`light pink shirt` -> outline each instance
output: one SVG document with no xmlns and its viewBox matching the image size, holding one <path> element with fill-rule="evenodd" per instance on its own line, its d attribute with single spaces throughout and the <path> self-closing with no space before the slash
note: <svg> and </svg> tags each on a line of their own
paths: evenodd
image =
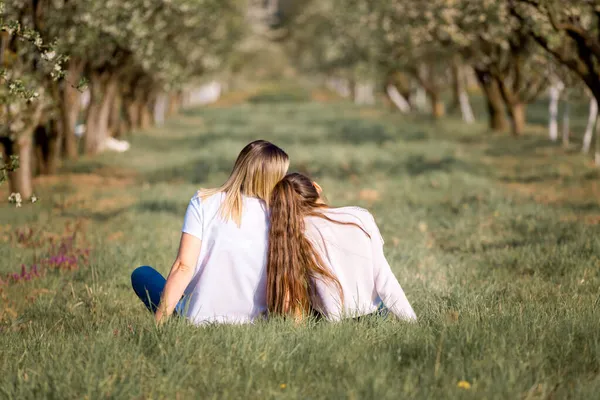
<svg viewBox="0 0 600 400">
<path fill-rule="evenodd" d="M 372 215 L 367 211 L 358 207 L 329 208 L 323 213 L 330 219 L 341 222 L 351 222 L 360 226 L 364 231 L 354 225 L 337 224 L 318 217 L 306 217 L 306 235 L 320 255 L 323 261 L 339 280 L 343 290 L 343 307 L 335 286 L 320 281 L 314 282 L 321 304 L 320 310 L 328 319 L 338 320 L 344 317 L 355 317 L 376 312 L 382 300 L 391 313 L 401 319 L 415 320 L 416 316 L 401 286 L 391 270 L 383 251 L 383 240 Z"/>
</svg>

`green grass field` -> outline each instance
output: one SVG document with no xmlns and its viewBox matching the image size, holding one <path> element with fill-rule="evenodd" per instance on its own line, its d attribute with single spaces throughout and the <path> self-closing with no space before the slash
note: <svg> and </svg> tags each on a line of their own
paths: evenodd
<svg viewBox="0 0 600 400">
<path fill-rule="evenodd" d="M 7 204 L 0 205 L 0 338 L 0 399 L 191 398 L 309 398 L 386 399 L 421 398 L 530 399 L 597 398 L 600 391 L 600 236 L 600 174 L 585 156 L 549 143 L 538 127 L 521 139 L 486 132 L 484 123 L 468 127 L 451 118 L 436 123 L 396 115 L 382 108 L 361 108 L 338 102 L 308 102 L 301 96 L 279 96 L 269 93 L 239 104 L 189 111 L 160 128 L 132 135 L 132 150 L 125 154 L 108 154 L 66 165 L 59 176 L 39 179 L 35 185 L 40 202 L 17 209 Z M 259 137 L 283 146 L 292 158 L 291 170 L 309 173 L 319 181 L 332 205 L 360 205 L 372 211 L 385 238 L 388 258 L 420 320 L 414 325 L 377 319 L 334 324 L 320 323 L 298 327 L 282 320 L 246 326 L 216 326 L 197 328 L 175 320 L 159 330 L 130 288 L 129 274 L 135 266 L 150 264 L 166 274 L 176 253 L 185 206 L 197 188 L 223 183 L 241 147 Z M 39 264 L 38 274 L 25 279 L 33 264 Z M 25 278 L 11 278 L 7 275 L 20 272 L 25 264 Z"/>
</svg>

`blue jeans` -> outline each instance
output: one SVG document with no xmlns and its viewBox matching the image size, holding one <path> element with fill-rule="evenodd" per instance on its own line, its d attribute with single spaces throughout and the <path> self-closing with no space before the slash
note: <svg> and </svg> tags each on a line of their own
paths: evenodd
<svg viewBox="0 0 600 400">
<path fill-rule="evenodd" d="M 153 313 L 155 313 L 159 305 L 162 293 L 166 284 L 166 280 L 160 273 L 150 266 L 142 266 L 135 269 L 131 275 L 131 282 L 134 291 L 147 308 Z M 183 306 L 182 302 L 180 301 L 176 308 L 176 312 L 179 314 Z"/>
</svg>

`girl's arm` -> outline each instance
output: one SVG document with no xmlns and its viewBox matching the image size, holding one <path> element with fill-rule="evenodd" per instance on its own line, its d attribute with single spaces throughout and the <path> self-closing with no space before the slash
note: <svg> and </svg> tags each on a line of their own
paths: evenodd
<svg viewBox="0 0 600 400">
<path fill-rule="evenodd" d="M 373 219 L 373 228 L 370 233 L 373 253 L 374 268 L 375 286 L 377 292 L 386 307 L 397 317 L 404 320 L 416 320 L 416 315 L 409 302 L 401 286 L 392 271 L 383 251 L 383 241 L 376 224 Z"/>
<path fill-rule="evenodd" d="M 172 314 L 176 306 L 193 277 L 199 257 L 201 248 L 203 233 L 203 210 L 201 204 L 201 199 L 196 195 L 190 201 L 185 214 L 178 254 L 169 274 L 161 298 L 159 306 L 155 314 L 155 318 L 158 323 L 162 323 L 166 318 Z"/>
<path fill-rule="evenodd" d="M 171 315 L 183 295 L 185 290 L 192 279 L 201 249 L 201 240 L 194 236 L 184 232 L 181 237 L 178 254 L 169 274 L 162 294 L 159 306 L 155 314 L 155 318 L 158 323 L 164 322 L 165 318 Z"/>
</svg>

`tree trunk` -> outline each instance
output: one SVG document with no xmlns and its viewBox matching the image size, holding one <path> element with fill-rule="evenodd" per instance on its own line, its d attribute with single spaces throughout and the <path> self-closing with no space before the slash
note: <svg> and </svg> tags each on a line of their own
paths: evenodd
<svg viewBox="0 0 600 400">
<path fill-rule="evenodd" d="M 61 143 L 61 128 L 59 125 L 59 121 L 53 119 L 46 123 L 35 128 L 34 135 L 35 151 L 38 173 L 42 175 L 50 175 L 55 173 L 58 169 L 60 159 Z"/>
<path fill-rule="evenodd" d="M 147 113 L 146 119 L 147 118 L 149 119 L 148 123 L 148 127 L 152 127 L 156 125 L 155 112 L 157 100 L 157 95 L 155 91 L 150 91 L 152 92 L 147 93 L 145 100 L 145 109 Z"/>
<path fill-rule="evenodd" d="M 16 134 L 14 140 L 6 137 L 1 138 L 4 146 L 5 157 L 6 163 L 13 155 L 18 157 L 18 161 L 19 167 L 14 171 L 8 172 L 9 189 L 11 193 L 20 193 L 22 199 L 26 200 L 31 198 L 33 193 L 32 177 L 33 169 L 33 133 L 39 124 L 43 113 L 43 102 L 32 103 L 35 108 L 31 110 L 28 123 L 22 131 Z"/>
<path fill-rule="evenodd" d="M 557 84 L 555 84 L 550 87 L 549 117 L 549 136 L 551 141 L 556 141 L 558 138 L 558 109 L 561 87 Z"/>
<path fill-rule="evenodd" d="M 458 66 L 457 86 L 458 93 L 457 95 L 463 121 L 468 124 L 472 124 L 475 120 L 475 119 L 467 91 L 466 77 L 464 73 L 464 67 Z"/>
<path fill-rule="evenodd" d="M 427 110 L 427 96 L 425 90 L 420 86 L 418 86 L 415 91 L 416 91 L 415 96 L 415 105 L 418 111 L 421 112 L 426 112 Z"/>
<path fill-rule="evenodd" d="M 33 133 L 32 130 L 20 133 L 16 140 L 5 143 L 5 152 L 8 159 L 11 155 L 15 155 L 19 157 L 19 167 L 14 171 L 8 172 L 9 184 L 9 189 L 11 193 L 20 193 L 23 200 L 31 199 L 33 192 L 32 176 L 33 162 L 32 156 L 33 150 L 32 141 L 33 143 Z"/>
<path fill-rule="evenodd" d="M 410 105 L 406 99 L 398 90 L 394 84 L 388 84 L 386 88 L 386 92 L 389 98 L 392 102 L 402 113 L 406 113 L 410 112 Z"/>
<path fill-rule="evenodd" d="M 595 142 L 596 142 L 595 147 L 595 158 L 594 156 L 596 166 L 600 166 L 600 138 L 599 140 L 600 134 L 600 120 L 599 122 L 597 117 L 595 129 L 596 133 Z"/>
<path fill-rule="evenodd" d="M 146 130 L 152 126 L 153 115 L 149 104 L 152 102 L 152 94 L 148 86 L 143 84 L 143 82 L 138 82 L 135 87 L 133 93 L 133 103 L 130 112 L 135 114 L 132 118 L 137 121 L 139 129 Z"/>
<path fill-rule="evenodd" d="M 120 138 L 122 135 L 122 119 L 121 117 L 123 104 L 122 95 L 117 91 L 110 107 L 109 126 L 109 130 L 108 137 Z"/>
<path fill-rule="evenodd" d="M 168 98 L 166 94 L 160 93 L 156 98 L 153 110 L 153 119 L 155 125 L 163 125 L 166 117 Z"/>
<path fill-rule="evenodd" d="M 45 146 L 42 160 L 44 167 L 38 171 L 39 173 L 54 174 L 58 169 L 60 161 L 62 145 L 62 138 L 64 133 L 62 119 L 60 116 L 60 110 L 54 106 L 52 116 L 49 120 L 45 121 Z M 52 81 L 51 86 L 52 97 L 55 103 L 56 104 L 60 104 L 62 96 L 61 93 L 61 89 L 58 83 Z"/>
<path fill-rule="evenodd" d="M 140 127 L 143 130 L 149 129 L 152 125 L 152 121 L 153 119 L 152 114 L 150 108 L 149 101 L 144 100 L 139 102 L 139 106 L 138 111 L 139 115 Z"/>
<path fill-rule="evenodd" d="M 350 78 L 348 81 L 349 89 L 349 97 L 351 101 L 354 101 L 356 97 L 356 83 L 354 78 Z"/>
<path fill-rule="evenodd" d="M 433 90 L 427 90 L 427 93 L 430 100 L 431 106 L 432 118 L 437 119 L 443 117 L 445 113 L 445 108 L 444 104 L 441 100 L 437 91 Z"/>
<path fill-rule="evenodd" d="M 126 103 L 125 108 L 127 119 L 128 131 L 130 132 L 139 129 L 139 107 L 136 103 L 135 99 L 129 98 L 123 101 Z"/>
<path fill-rule="evenodd" d="M 412 110 L 413 105 L 412 103 L 411 88 L 411 81 L 409 76 L 403 73 L 399 72 L 392 72 L 388 74 L 385 88 L 387 92 L 387 89 L 390 85 L 397 90 L 399 94 L 403 97 Z"/>
<path fill-rule="evenodd" d="M 93 73 L 91 77 L 91 97 L 86 120 L 85 147 L 86 154 L 95 154 L 104 150 L 105 143 L 108 136 L 108 129 L 111 106 L 117 91 L 118 85 L 118 80 L 113 76 L 106 74 L 101 74 Z"/>
<path fill-rule="evenodd" d="M 590 149 L 591 145 L 592 138 L 594 130 L 594 127 L 598 113 L 598 104 L 596 98 L 592 97 L 590 100 L 590 108 L 588 121 L 584 135 L 583 141 L 582 152 L 584 153 L 588 153 Z"/>
<path fill-rule="evenodd" d="M 489 120 L 489 126 L 492 131 L 505 131 L 507 124 L 503 100 L 497 82 L 485 71 L 476 69 L 475 73 L 481 88 L 486 98 L 486 102 Z"/>
<path fill-rule="evenodd" d="M 526 115 L 525 110 L 526 106 L 519 94 L 511 88 L 507 86 L 505 78 L 501 76 L 497 76 L 493 79 L 497 82 L 501 96 L 508 110 L 509 116 L 511 120 L 511 134 L 516 137 L 522 135 L 526 124 Z"/>
<path fill-rule="evenodd" d="M 181 92 L 175 92 L 169 96 L 168 102 L 168 106 L 167 117 L 171 117 L 177 115 L 179 112 L 181 105 Z"/>
<path fill-rule="evenodd" d="M 567 100 L 564 110 L 563 114 L 562 139 L 562 143 L 564 147 L 568 147 L 569 143 L 570 129 L 570 104 Z"/>
<path fill-rule="evenodd" d="M 68 82 L 64 80 L 60 89 L 60 94 L 59 109 L 61 121 L 63 154 L 65 158 L 70 159 L 76 158 L 78 154 L 77 141 L 75 134 L 75 129 L 81 105 L 81 93 Z M 69 81 L 74 83 L 80 79 L 83 68 L 83 62 L 70 61 L 67 71 L 67 76 Z"/>
<path fill-rule="evenodd" d="M 355 104 L 363 105 L 371 105 L 375 103 L 374 90 L 374 83 L 367 81 L 362 82 L 357 82 L 355 85 L 355 95 L 354 100 Z"/>
<path fill-rule="evenodd" d="M 511 120 L 511 131 L 514 136 L 518 136 L 522 135 L 525 128 L 526 122 L 526 113 L 525 115 L 526 107 L 523 103 L 516 103 L 512 104 L 508 107 L 509 111 L 509 115 Z"/>
<path fill-rule="evenodd" d="M 451 70 L 452 76 L 452 100 L 448 109 L 450 113 L 458 109 L 461 104 L 461 95 L 464 90 L 464 86 L 462 80 L 461 71 L 461 67 L 458 61 L 455 60 L 452 64 Z"/>
</svg>

